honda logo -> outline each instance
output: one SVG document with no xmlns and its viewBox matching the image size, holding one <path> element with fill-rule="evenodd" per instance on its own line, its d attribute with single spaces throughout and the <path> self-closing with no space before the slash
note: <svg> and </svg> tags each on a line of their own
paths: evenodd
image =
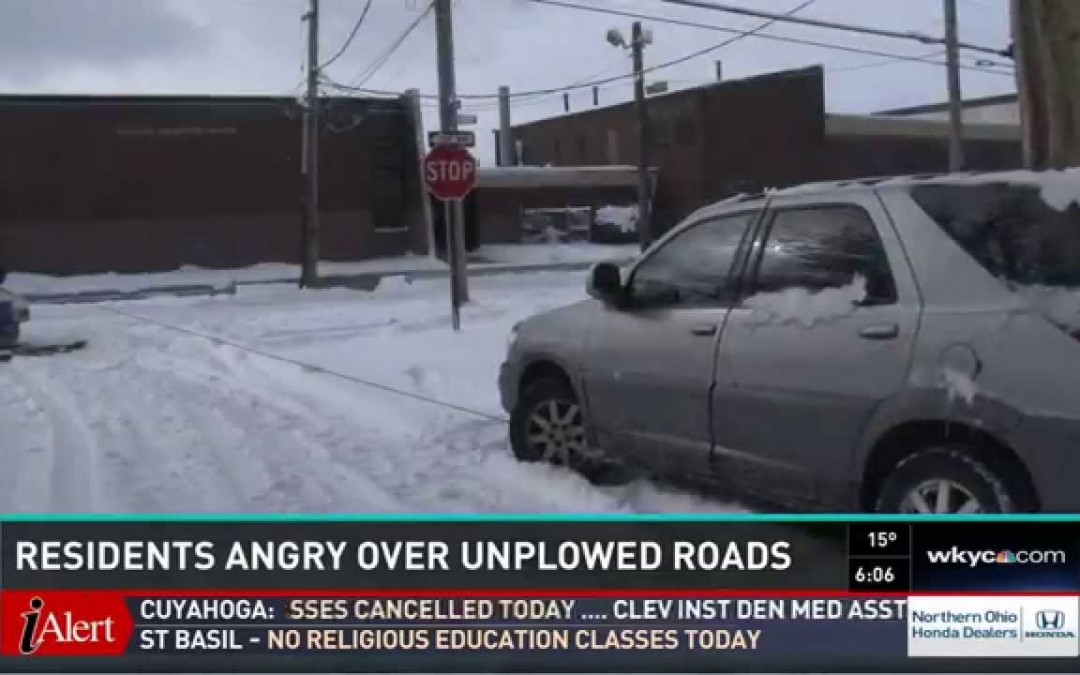
<svg viewBox="0 0 1080 675">
<path fill-rule="evenodd" d="M 1065 619 L 1065 615 L 1063 611 L 1059 610 L 1043 610 L 1036 613 L 1036 622 L 1038 630 L 1047 631 L 1059 631 L 1064 629 Z"/>
</svg>

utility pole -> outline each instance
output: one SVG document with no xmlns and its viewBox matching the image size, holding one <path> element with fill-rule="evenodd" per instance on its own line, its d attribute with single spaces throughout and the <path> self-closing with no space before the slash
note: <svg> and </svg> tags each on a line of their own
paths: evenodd
<svg viewBox="0 0 1080 675">
<path fill-rule="evenodd" d="M 498 90 L 499 118 L 499 141 L 498 145 L 499 159 L 498 166 L 511 166 L 515 164 L 513 157 L 514 147 L 512 139 L 510 99 L 510 94 L 508 86 L 500 86 Z"/>
<path fill-rule="evenodd" d="M 957 0 L 944 0 L 945 35 L 947 55 L 950 131 L 949 136 L 949 164 L 950 172 L 962 171 L 965 163 L 964 159 L 963 138 L 964 131 L 963 108 L 959 63 L 959 46 L 957 8 Z"/>
<path fill-rule="evenodd" d="M 456 93 L 453 33 L 452 0 L 435 0 L 439 91 L 440 127 L 443 134 L 457 133 L 458 128 L 457 118 L 459 104 Z M 467 276 L 465 272 L 466 250 L 464 239 L 464 214 L 461 201 L 446 202 L 444 218 L 448 259 L 450 264 L 453 304 L 455 308 L 468 301 Z M 455 310 L 455 323 L 457 315 Z"/>
<path fill-rule="evenodd" d="M 652 242 L 651 231 L 651 182 L 649 169 L 651 137 L 645 93 L 643 52 L 645 37 L 641 22 L 634 22 L 632 30 L 632 50 L 639 143 L 638 172 L 638 227 L 639 239 L 642 251 L 646 250 Z"/>
<path fill-rule="evenodd" d="M 318 281 L 319 239 L 318 168 L 319 95 L 318 88 L 319 62 L 319 0 L 310 0 L 310 10 L 304 17 L 308 24 L 308 48 L 307 97 L 303 118 L 302 162 L 303 196 L 302 233 L 302 268 L 300 288 L 312 288 Z"/>
</svg>

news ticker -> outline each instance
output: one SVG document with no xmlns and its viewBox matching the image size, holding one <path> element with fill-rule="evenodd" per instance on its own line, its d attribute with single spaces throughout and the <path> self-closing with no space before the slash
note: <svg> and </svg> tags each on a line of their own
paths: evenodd
<svg viewBox="0 0 1080 675">
<path fill-rule="evenodd" d="M 0 518 L 0 672 L 705 672 L 1080 672 L 1080 517 L 945 519 L 725 517 L 676 518 L 236 518 Z"/>
</svg>

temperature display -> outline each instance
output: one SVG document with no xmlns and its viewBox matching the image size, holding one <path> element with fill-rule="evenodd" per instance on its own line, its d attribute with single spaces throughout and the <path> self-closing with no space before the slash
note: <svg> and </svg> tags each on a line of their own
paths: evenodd
<svg viewBox="0 0 1080 675">
<path fill-rule="evenodd" d="M 900 523 L 860 523 L 849 525 L 849 548 L 848 552 L 850 556 L 872 556 L 876 557 L 905 556 L 909 555 L 910 541 L 909 525 Z"/>
</svg>

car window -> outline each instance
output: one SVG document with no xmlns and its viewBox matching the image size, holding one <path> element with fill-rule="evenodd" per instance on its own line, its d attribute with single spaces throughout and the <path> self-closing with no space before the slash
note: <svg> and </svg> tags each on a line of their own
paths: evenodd
<svg viewBox="0 0 1080 675">
<path fill-rule="evenodd" d="M 658 304 L 688 306 L 715 306 L 730 303 L 732 296 L 729 276 L 739 248 L 750 227 L 757 219 L 759 212 L 753 211 L 706 220 L 686 230 L 665 244 L 636 268 L 630 283 L 630 295 L 640 304 Z"/>
<path fill-rule="evenodd" d="M 866 283 L 865 304 L 888 304 L 897 301 L 896 289 L 883 245 L 870 216 L 860 207 L 842 205 L 780 210 L 774 216 L 763 251 L 754 287 L 755 293 L 776 293 L 791 289 L 804 289 L 814 292 L 832 288 L 845 288 L 861 281 Z"/>
<path fill-rule="evenodd" d="M 989 272 L 1000 279 L 1021 286 L 1080 287 L 1080 179 L 1066 173 L 1053 178 L 1048 174 L 1043 184 L 999 183 L 918 186 L 912 189 L 911 196 L 927 214 Z"/>
</svg>

